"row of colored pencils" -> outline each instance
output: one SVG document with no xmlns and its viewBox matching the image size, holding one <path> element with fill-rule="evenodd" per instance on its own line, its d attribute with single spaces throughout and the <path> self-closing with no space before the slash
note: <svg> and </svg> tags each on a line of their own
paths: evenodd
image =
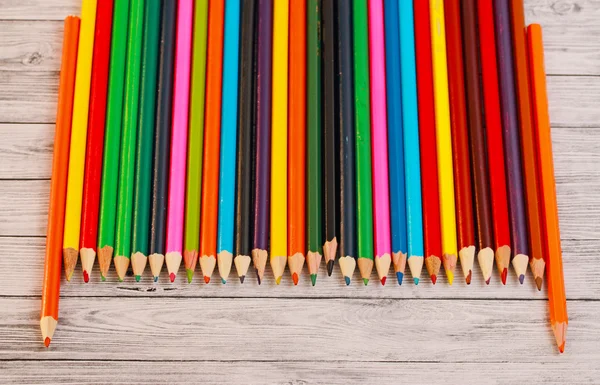
<svg viewBox="0 0 600 385">
<path fill-rule="evenodd" d="M 530 51 L 528 55 L 522 1 L 462 0 L 399 1 L 395 0 L 306 0 L 114 1 L 83 0 L 81 20 L 70 16 L 66 21 L 48 232 L 47 265 L 42 330 L 48 345 L 57 320 L 61 246 L 68 281 L 80 256 L 86 283 L 97 255 L 103 281 L 113 260 L 120 281 L 130 266 L 139 282 L 148 260 L 156 282 L 165 261 L 172 283 L 183 260 L 190 283 L 198 261 L 207 284 L 216 266 L 224 284 L 234 264 L 242 283 L 252 261 L 260 284 L 268 258 L 278 285 L 288 264 L 295 285 L 306 261 L 313 286 L 323 256 L 330 276 L 338 253 L 341 271 L 348 285 L 357 264 L 365 286 L 374 266 L 383 285 L 392 264 L 401 285 L 407 263 L 417 285 L 424 261 L 434 285 L 442 265 L 451 285 L 458 258 L 468 284 L 476 254 L 487 284 L 491 280 L 494 258 L 505 284 L 510 260 L 522 284 L 529 262 L 540 290 L 547 258 L 551 293 L 564 299 L 558 232 L 547 110 L 539 27 L 530 27 Z"/>
</svg>

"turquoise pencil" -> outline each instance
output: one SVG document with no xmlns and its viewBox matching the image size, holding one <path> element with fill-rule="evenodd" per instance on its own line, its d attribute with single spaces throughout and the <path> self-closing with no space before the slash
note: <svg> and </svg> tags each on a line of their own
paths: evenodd
<svg viewBox="0 0 600 385">
<path fill-rule="evenodd" d="M 399 12 L 400 64 L 402 103 L 402 113 L 404 133 L 404 153 L 406 196 L 407 228 L 408 254 L 407 260 L 414 282 L 418 285 L 423 264 L 424 247 L 421 187 L 420 152 L 417 93 L 414 24 L 414 10 L 412 1 L 400 1 Z"/>
<path fill-rule="evenodd" d="M 238 66 L 239 46 L 240 0 L 227 0 L 225 7 L 223 67 L 222 94 L 221 135 L 218 220 L 217 235 L 217 253 L 218 267 L 222 283 L 226 283 L 230 272 L 233 258 L 235 207 L 235 186 L 237 130 Z"/>
<path fill-rule="evenodd" d="M 385 50 L 387 93 L 388 141 L 389 175 L 392 258 L 398 282 L 401 286 L 403 280 L 407 254 L 407 228 L 405 186 L 404 146 L 402 112 L 402 103 L 400 70 L 399 23 L 398 0 L 385 0 L 384 4 L 385 10 Z"/>
</svg>

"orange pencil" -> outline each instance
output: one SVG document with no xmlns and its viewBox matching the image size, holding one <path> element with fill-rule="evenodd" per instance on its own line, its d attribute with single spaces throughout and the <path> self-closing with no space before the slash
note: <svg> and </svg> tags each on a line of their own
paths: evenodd
<svg viewBox="0 0 600 385">
<path fill-rule="evenodd" d="M 221 117 L 222 73 L 223 62 L 224 0 L 210 1 L 209 8 L 208 33 L 206 72 L 205 125 L 202 182 L 200 246 L 200 264 L 205 282 L 209 283 L 216 264 L 216 246 L 218 211 L 220 133 Z M 200 154 L 189 154 L 193 156 L 200 156 Z"/>
<path fill-rule="evenodd" d="M 288 145 L 289 151 L 288 174 L 288 200 L 293 204 L 288 204 L 288 263 L 294 284 L 297 285 L 305 260 L 305 174 L 306 127 L 306 0 L 290 0 L 290 32 L 289 37 L 290 41 L 289 66 L 289 115 L 288 122 L 289 132 Z"/>
<path fill-rule="evenodd" d="M 531 87 L 533 98 L 534 136 L 537 140 L 536 146 L 538 151 L 538 169 L 541 183 L 540 190 L 540 198 L 542 205 L 542 224 L 543 230 L 544 254 L 548 256 L 547 273 L 548 298 L 551 324 L 560 353 L 564 352 L 568 320 L 563 272 L 558 214 L 551 137 L 551 128 L 549 119 L 544 62 L 544 53 L 541 27 L 537 24 L 533 24 L 528 27 L 528 40 Z"/>
<path fill-rule="evenodd" d="M 58 307 L 60 288 L 64 219 L 66 198 L 67 178 L 74 90 L 75 74 L 78 46 L 80 19 L 75 16 L 68 16 L 64 23 L 64 35 L 58 99 L 58 109 L 56 122 L 50 194 L 50 204 L 49 204 L 44 278 L 42 293 L 42 301 L 40 325 L 44 343 L 47 348 L 53 336 L 58 320 Z"/>
</svg>

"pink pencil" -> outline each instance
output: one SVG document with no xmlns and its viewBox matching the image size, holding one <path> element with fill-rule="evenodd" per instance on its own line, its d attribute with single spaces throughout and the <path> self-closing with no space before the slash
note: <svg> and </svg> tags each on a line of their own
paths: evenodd
<svg viewBox="0 0 600 385">
<path fill-rule="evenodd" d="M 388 163 L 386 103 L 386 84 L 385 65 L 383 0 L 369 0 L 369 42 L 370 46 L 371 122 L 372 147 L 373 209 L 375 256 L 375 263 L 380 281 L 385 284 L 391 261 L 391 248 L 389 202 Z M 401 157 L 401 154 L 394 154 Z"/>
<path fill-rule="evenodd" d="M 173 282 L 179 269 L 182 258 L 182 243 L 183 235 L 186 167 L 188 119 L 190 70 L 191 58 L 191 49 L 193 20 L 193 0 L 178 0 L 178 11 L 173 100 L 173 109 L 170 168 L 169 193 L 165 259 L 171 282 Z"/>
</svg>

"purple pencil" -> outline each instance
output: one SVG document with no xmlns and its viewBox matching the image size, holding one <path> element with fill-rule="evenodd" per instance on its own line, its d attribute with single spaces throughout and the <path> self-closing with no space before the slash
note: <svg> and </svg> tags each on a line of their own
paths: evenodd
<svg viewBox="0 0 600 385">
<path fill-rule="evenodd" d="M 513 64 L 509 1 L 494 1 L 494 13 L 497 36 L 497 46 L 498 68 L 500 84 L 500 92 L 505 159 L 506 165 L 510 228 L 511 234 L 513 255 L 512 264 L 522 285 L 529 261 L 527 226 L 525 215 L 524 193 L 521 166 L 521 157 L 518 121 Z"/>
<path fill-rule="evenodd" d="M 258 55 L 257 74 L 258 80 L 256 101 L 257 107 L 255 184 L 254 217 L 254 230 L 252 256 L 254 266 L 256 270 L 259 284 L 262 280 L 268 256 L 269 217 L 270 197 L 270 152 L 271 110 L 272 74 L 272 43 L 273 9 L 272 0 L 259 0 L 258 21 Z"/>
</svg>

